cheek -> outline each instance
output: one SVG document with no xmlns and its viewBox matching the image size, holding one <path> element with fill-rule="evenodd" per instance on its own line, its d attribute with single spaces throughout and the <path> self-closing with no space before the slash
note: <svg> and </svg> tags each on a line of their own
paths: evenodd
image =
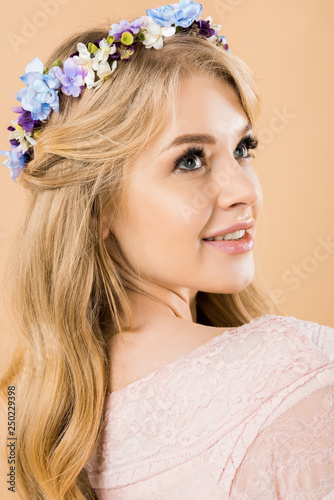
<svg viewBox="0 0 334 500">
<path fill-rule="evenodd" d="M 254 206 L 255 212 L 255 216 L 258 216 L 263 207 L 263 199 L 262 188 L 258 177 L 255 171 L 253 171 L 253 178 L 252 178 L 254 185 L 255 186 L 257 190 L 258 200 L 255 207 Z"/>
<path fill-rule="evenodd" d="M 120 232 L 120 244 L 125 255 L 140 275 L 149 280 L 158 280 L 169 283 L 171 277 L 179 276 L 186 263 L 183 257 L 187 256 L 189 260 L 190 240 L 189 233 L 185 234 L 185 224 L 181 222 L 175 197 L 166 195 L 160 196 L 156 193 L 146 196 L 137 192 L 136 197 L 131 201 L 127 218 L 126 228 Z"/>
<path fill-rule="evenodd" d="M 199 210 L 194 207 L 194 191 L 186 190 L 179 186 L 172 187 L 168 189 L 141 189 L 133 189 L 129 197 L 129 205 L 127 218 L 126 229 L 121 235 L 127 252 L 134 254 L 133 248 L 137 248 L 136 260 L 140 255 L 148 262 L 150 258 L 156 260 L 174 261 L 179 260 L 181 255 L 191 255 L 191 251 L 196 250 L 198 237 L 205 222 L 201 223 Z"/>
</svg>

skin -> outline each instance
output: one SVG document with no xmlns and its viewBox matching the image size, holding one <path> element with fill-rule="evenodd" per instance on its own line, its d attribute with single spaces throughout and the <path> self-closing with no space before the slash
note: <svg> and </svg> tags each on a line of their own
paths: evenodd
<svg viewBox="0 0 334 500">
<path fill-rule="evenodd" d="M 131 166 L 131 174 L 127 184 L 126 199 L 112 220 L 103 219 L 103 236 L 109 252 L 118 259 L 109 237 L 110 230 L 116 238 L 129 264 L 122 262 L 132 284 L 128 291 L 135 318 L 134 331 L 122 333 L 129 346 L 122 359 L 123 375 L 128 371 L 125 364 L 133 366 L 137 359 L 146 358 L 126 379 L 127 383 L 191 350 L 224 330 L 196 324 L 196 295 L 199 290 L 214 293 L 236 293 L 249 285 L 254 278 L 254 259 L 252 250 L 238 255 L 227 254 L 216 250 L 201 240 L 211 232 L 228 226 L 238 221 L 254 218 L 255 225 L 251 232 L 254 239 L 256 223 L 262 207 L 262 194 L 259 181 L 249 158 L 239 157 L 248 152 L 237 149 L 248 119 L 232 87 L 212 77 L 195 74 L 184 79 L 181 83 L 176 104 L 176 120 Z M 216 138 L 216 144 L 202 144 L 207 158 L 187 157 L 193 170 L 202 164 L 207 166 L 204 170 L 191 172 L 173 172 L 174 162 L 183 152 L 189 144 L 182 144 L 159 154 L 176 137 L 187 133 L 210 134 Z M 112 341 L 112 349 L 124 349 L 116 334 Z M 148 357 L 153 360 L 148 367 Z"/>
</svg>

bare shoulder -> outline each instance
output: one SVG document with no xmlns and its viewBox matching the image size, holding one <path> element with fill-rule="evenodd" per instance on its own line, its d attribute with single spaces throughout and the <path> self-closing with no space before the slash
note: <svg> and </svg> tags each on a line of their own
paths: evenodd
<svg viewBox="0 0 334 500">
<path fill-rule="evenodd" d="M 210 327 L 194 323 L 190 323 L 182 320 L 180 321 L 172 321 L 155 329 L 147 328 L 145 330 L 133 332 L 123 332 L 122 335 L 118 334 L 113 337 L 110 342 L 110 392 L 116 391 L 158 369 L 176 360 L 181 356 L 190 352 L 223 332 L 232 328 L 222 328 Z"/>
</svg>

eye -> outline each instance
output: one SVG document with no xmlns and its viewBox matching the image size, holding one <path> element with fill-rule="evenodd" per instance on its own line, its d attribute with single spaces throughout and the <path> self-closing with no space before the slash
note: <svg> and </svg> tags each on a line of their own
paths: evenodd
<svg viewBox="0 0 334 500">
<path fill-rule="evenodd" d="M 205 165 L 206 164 L 202 165 L 201 159 L 205 159 L 205 152 L 203 147 L 197 147 L 191 146 L 186 149 L 181 156 L 176 159 L 174 163 L 174 167 L 173 171 L 182 173 L 189 172 L 201 171 L 205 169 Z M 235 150 L 237 153 L 236 158 L 254 158 L 253 154 L 249 153 L 249 150 L 257 148 L 258 144 L 258 140 L 255 136 L 251 135 L 243 138 L 240 142 Z"/>
<path fill-rule="evenodd" d="M 177 171 L 181 173 L 199 171 L 205 169 L 205 165 L 201 165 L 200 159 L 205 159 L 205 150 L 201 147 L 192 147 L 187 148 L 180 157 L 177 158 L 174 163 L 174 167 L 173 171 Z"/>
<path fill-rule="evenodd" d="M 251 135 L 252 136 L 248 136 L 244 137 L 238 145 L 235 151 L 237 151 L 237 150 L 241 151 L 241 156 L 236 156 L 239 158 L 254 158 L 254 154 L 250 153 L 249 154 L 249 150 L 254 149 L 256 149 L 258 145 L 258 140 L 255 136 Z"/>
</svg>

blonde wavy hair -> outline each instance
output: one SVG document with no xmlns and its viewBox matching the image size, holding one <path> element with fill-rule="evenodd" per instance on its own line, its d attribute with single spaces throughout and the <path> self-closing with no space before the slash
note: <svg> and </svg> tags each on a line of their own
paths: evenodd
<svg viewBox="0 0 334 500">
<path fill-rule="evenodd" d="M 95 495 L 83 468 L 94 450 L 101 432 L 104 403 L 108 393 L 109 363 L 108 346 L 111 336 L 122 331 L 122 317 L 128 326 L 125 330 L 132 331 L 133 317 L 126 291 L 127 280 L 120 265 L 108 254 L 102 235 L 102 217 L 115 212 L 120 202 L 125 184 L 125 169 L 169 124 L 174 111 L 175 93 L 181 80 L 191 72 L 200 72 L 228 83 L 233 87 L 250 122 L 254 125 L 259 111 L 259 95 L 253 75 L 243 61 L 199 36 L 185 35 L 181 32 L 165 40 L 162 50 L 148 49 L 139 43 L 130 60 L 120 61 L 115 71 L 97 92 L 85 89 L 79 99 L 60 95 L 60 112 L 51 114 L 37 142 L 34 158 L 22 172 L 16 182 L 28 190 L 28 202 L 23 218 L 13 238 L 4 276 L 4 297 L 6 310 L 14 320 L 18 340 L 16 350 L 1 383 L 2 396 L 6 399 L 8 386 L 17 383 L 18 403 L 16 430 L 17 441 L 16 454 L 17 491 L 23 498 L 55 500 L 94 499 Z M 197 295 L 198 322 L 216 327 L 239 326 L 265 313 L 282 313 L 263 282 L 260 286 L 253 283 L 237 294 L 216 294 L 199 291 Z M 78 41 L 86 43 L 105 37 L 110 25 L 104 24 L 96 28 L 84 30 L 71 36 L 55 49 L 46 62 L 48 68 L 58 58 L 64 60 L 75 52 Z M 105 317 L 112 318 L 107 332 L 104 327 Z"/>
</svg>

